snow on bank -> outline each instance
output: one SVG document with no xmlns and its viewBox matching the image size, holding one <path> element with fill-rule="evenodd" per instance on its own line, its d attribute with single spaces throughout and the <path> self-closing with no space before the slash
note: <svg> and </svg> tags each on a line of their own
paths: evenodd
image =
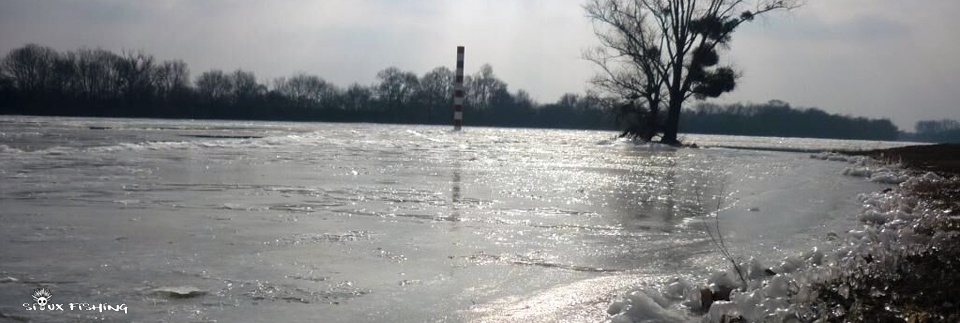
<svg viewBox="0 0 960 323">
<path fill-rule="evenodd" d="M 835 247 L 825 252 L 815 248 L 801 254 L 787 257 L 778 265 L 768 266 L 752 258 L 739 264 L 746 282 L 742 282 L 738 273 L 732 268 L 725 272 L 715 273 L 704 282 L 696 285 L 679 278 L 658 288 L 644 288 L 631 291 L 623 298 L 611 304 L 608 309 L 612 322 L 730 322 L 742 319 L 748 322 L 814 322 L 844 309 L 840 308 L 822 308 L 819 289 L 829 286 L 844 297 L 851 292 L 848 285 L 829 285 L 853 268 L 867 268 L 866 263 L 873 262 L 893 269 L 904 251 L 927 245 L 939 237 L 917 234 L 913 229 L 917 223 L 937 217 L 937 212 L 909 193 L 921 185 L 942 182 L 943 178 L 933 173 L 928 173 L 921 176 L 909 176 L 903 170 L 887 169 L 864 157 L 850 157 L 831 154 L 817 154 L 810 158 L 848 162 L 856 166 L 844 171 L 845 175 L 868 177 L 872 182 L 899 183 L 898 187 L 880 192 L 860 194 L 857 198 L 863 204 L 857 217 L 865 226 L 837 236 Z"/>
<path fill-rule="evenodd" d="M 827 152 L 810 155 L 810 158 L 814 159 L 846 162 L 853 165 L 843 170 L 842 174 L 855 177 L 864 177 L 873 182 L 888 184 L 900 184 L 910 178 L 904 171 L 900 170 L 899 165 L 883 165 L 865 156 L 849 156 L 831 152 Z"/>
</svg>

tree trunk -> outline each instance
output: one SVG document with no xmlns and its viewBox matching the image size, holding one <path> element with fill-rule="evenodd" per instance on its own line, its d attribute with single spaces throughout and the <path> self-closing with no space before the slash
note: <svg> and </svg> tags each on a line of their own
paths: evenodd
<svg viewBox="0 0 960 323">
<path fill-rule="evenodd" d="M 664 135 L 661 142 L 672 145 L 679 144 L 677 138 L 680 114 L 682 106 L 682 100 L 676 99 L 681 96 L 678 96 L 671 95 L 668 108 L 668 113 Z"/>
<path fill-rule="evenodd" d="M 654 136 L 656 136 L 661 128 L 659 114 L 659 101 L 652 100 L 648 102 L 649 106 L 649 113 L 646 118 L 645 132 L 643 135 L 643 139 L 647 141 L 651 141 Z"/>
</svg>

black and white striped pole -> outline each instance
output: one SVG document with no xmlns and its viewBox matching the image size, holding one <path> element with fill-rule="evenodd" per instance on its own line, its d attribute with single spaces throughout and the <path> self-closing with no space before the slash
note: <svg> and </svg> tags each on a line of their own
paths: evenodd
<svg viewBox="0 0 960 323">
<path fill-rule="evenodd" d="M 463 122 L 464 85 L 463 87 L 464 74 L 463 72 L 464 66 L 464 58 L 465 50 L 464 46 L 457 46 L 457 60 L 454 90 L 454 130 L 460 132 Z"/>
</svg>

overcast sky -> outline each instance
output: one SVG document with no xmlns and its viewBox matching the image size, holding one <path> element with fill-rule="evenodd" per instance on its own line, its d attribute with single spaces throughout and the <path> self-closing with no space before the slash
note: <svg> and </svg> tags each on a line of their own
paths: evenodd
<svg viewBox="0 0 960 323">
<path fill-rule="evenodd" d="M 483 63 L 491 63 L 496 74 L 510 85 L 510 90 L 525 89 L 539 102 L 552 102 L 565 92 L 583 92 L 595 70 L 579 56 L 582 50 L 596 44 L 589 21 L 584 16 L 581 0 L 327 0 L 298 1 L 130 1 L 112 0 L 66 1 L 0 0 L 0 54 L 30 42 L 68 51 L 82 46 L 120 51 L 141 49 L 161 59 L 182 59 L 189 64 L 193 77 L 208 69 L 253 70 L 262 82 L 299 72 L 313 73 L 340 85 L 374 83 L 376 72 L 392 65 L 421 75 L 436 66 L 454 67 L 456 45 L 466 45 L 466 73 L 475 73 Z M 784 100 L 795 106 L 819 107 L 830 112 L 892 119 L 902 129 L 911 131 L 917 119 L 960 118 L 960 21 L 960 0 L 807 0 L 806 6 L 791 12 L 772 15 L 754 22 L 738 31 L 725 61 L 735 65 L 743 74 L 736 90 L 722 98 L 721 102 Z"/>
</svg>

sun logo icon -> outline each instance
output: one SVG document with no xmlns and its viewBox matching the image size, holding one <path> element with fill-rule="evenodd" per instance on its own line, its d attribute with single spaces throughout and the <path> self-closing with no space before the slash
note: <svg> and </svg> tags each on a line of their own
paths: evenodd
<svg viewBox="0 0 960 323">
<path fill-rule="evenodd" d="M 32 295 L 37 305 L 39 305 L 42 307 L 46 305 L 52 296 L 51 292 L 44 287 L 40 287 L 35 290 Z"/>
</svg>

